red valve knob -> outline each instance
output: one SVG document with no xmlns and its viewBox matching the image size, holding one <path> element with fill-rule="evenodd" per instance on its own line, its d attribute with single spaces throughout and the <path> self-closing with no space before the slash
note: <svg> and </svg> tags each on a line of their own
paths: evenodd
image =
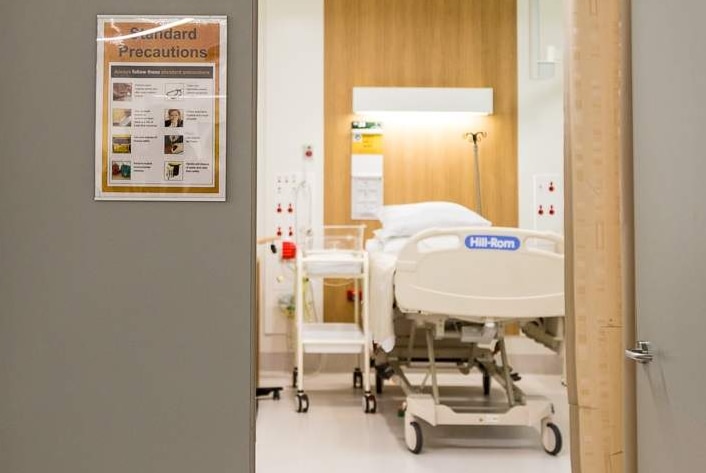
<svg viewBox="0 0 706 473">
<path fill-rule="evenodd" d="M 292 259 L 296 257 L 296 245 L 292 242 L 288 241 L 284 241 L 282 244 L 282 259 L 289 260 L 287 259 Z"/>
</svg>

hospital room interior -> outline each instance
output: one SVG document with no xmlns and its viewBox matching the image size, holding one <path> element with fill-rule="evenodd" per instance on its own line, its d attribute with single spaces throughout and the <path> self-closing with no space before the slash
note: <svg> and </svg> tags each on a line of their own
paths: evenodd
<svg viewBox="0 0 706 473">
<path fill-rule="evenodd" d="M 474 1 L 421 1 L 263 0 L 259 4 L 257 211 L 257 298 L 258 382 L 256 464 L 258 473 L 336 471 L 468 471 L 469 461 L 481 471 L 571 471 L 564 347 L 563 162 L 564 141 L 563 94 L 564 6 L 562 0 Z"/>
</svg>

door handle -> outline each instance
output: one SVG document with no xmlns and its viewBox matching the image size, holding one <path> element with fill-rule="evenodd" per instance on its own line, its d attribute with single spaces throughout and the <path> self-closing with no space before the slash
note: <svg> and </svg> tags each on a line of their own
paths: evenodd
<svg viewBox="0 0 706 473">
<path fill-rule="evenodd" d="M 630 359 L 638 362 L 644 364 L 649 363 L 653 360 L 654 356 L 650 349 L 651 347 L 651 343 L 647 341 L 636 341 L 636 348 L 630 349 L 625 350 L 625 356 Z"/>
</svg>

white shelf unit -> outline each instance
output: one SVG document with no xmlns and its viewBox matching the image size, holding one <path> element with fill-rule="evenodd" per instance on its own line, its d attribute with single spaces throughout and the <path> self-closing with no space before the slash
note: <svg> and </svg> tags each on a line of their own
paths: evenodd
<svg viewBox="0 0 706 473">
<path fill-rule="evenodd" d="M 359 385 L 364 389 L 363 408 L 365 413 L 374 413 L 376 409 L 376 400 L 370 389 L 370 362 L 371 342 L 369 318 L 368 287 L 369 265 L 367 252 L 363 250 L 363 238 L 364 226 L 324 226 L 320 235 L 306 239 L 304 246 L 297 254 L 296 265 L 295 303 L 296 335 L 296 366 L 294 374 L 297 412 L 309 412 L 309 397 L 304 391 L 304 354 L 348 354 L 360 356 L 362 364 L 362 372 L 358 369 L 354 370 L 353 383 L 355 388 Z M 306 281 L 311 278 L 351 279 L 354 283 L 355 318 L 353 323 L 313 323 L 305 321 L 304 314 L 305 310 L 304 294 Z M 362 289 L 362 300 L 358 300 L 359 289 Z"/>
</svg>

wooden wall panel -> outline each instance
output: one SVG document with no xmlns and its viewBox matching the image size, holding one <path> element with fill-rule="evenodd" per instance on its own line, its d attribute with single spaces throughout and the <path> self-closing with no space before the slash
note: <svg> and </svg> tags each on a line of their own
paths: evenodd
<svg viewBox="0 0 706 473">
<path fill-rule="evenodd" d="M 567 150 L 565 171 L 566 195 L 567 306 L 569 398 L 574 434 L 571 438 L 573 473 L 620 473 L 631 456 L 625 454 L 624 393 L 625 362 L 623 355 L 626 321 L 634 317 L 632 295 L 633 271 L 631 231 L 632 223 L 630 124 L 628 41 L 629 13 L 626 1 L 605 2 L 570 0 L 568 12 L 568 25 L 566 135 Z"/>
<path fill-rule="evenodd" d="M 486 131 L 489 137 L 480 144 L 480 154 L 484 215 L 496 225 L 517 226 L 517 25 L 516 0 L 325 0 L 325 190 L 324 221 L 328 224 L 350 224 L 350 123 L 360 118 L 352 114 L 352 90 L 354 86 L 490 87 L 494 89 L 494 114 L 490 117 L 443 119 L 438 122 L 391 119 L 384 119 L 384 184 L 385 205 L 432 200 L 449 200 L 474 208 L 475 198 L 472 145 L 462 139 L 466 131 Z M 350 311 L 340 290 L 327 293 L 325 311 L 327 320 L 349 320 Z M 366 221 L 370 232 L 378 222 Z"/>
</svg>

